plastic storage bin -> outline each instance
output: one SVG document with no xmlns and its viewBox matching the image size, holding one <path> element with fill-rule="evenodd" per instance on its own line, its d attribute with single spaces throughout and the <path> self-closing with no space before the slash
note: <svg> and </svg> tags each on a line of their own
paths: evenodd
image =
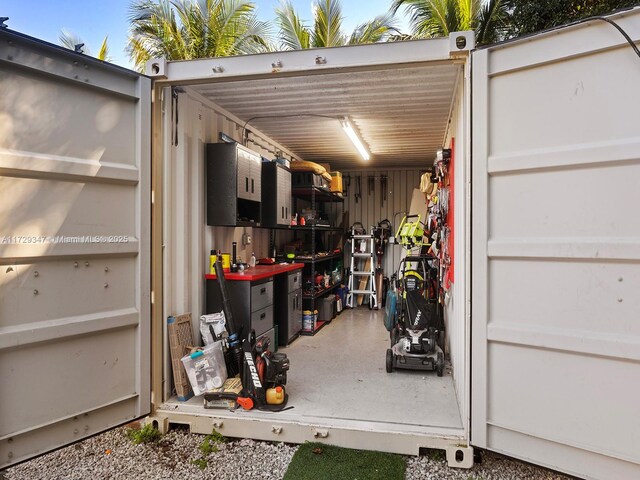
<svg viewBox="0 0 640 480">
<path fill-rule="evenodd" d="M 318 321 L 331 321 L 335 316 L 335 306 L 336 304 L 334 295 L 330 295 L 323 298 L 319 301 L 318 315 Z"/>
<path fill-rule="evenodd" d="M 198 351 L 186 356 L 181 359 L 192 387 L 195 395 L 200 395 L 206 391 L 222 386 L 227 377 L 227 374 L 221 340 L 209 345 L 204 347 L 203 351 Z"/>
</svg>

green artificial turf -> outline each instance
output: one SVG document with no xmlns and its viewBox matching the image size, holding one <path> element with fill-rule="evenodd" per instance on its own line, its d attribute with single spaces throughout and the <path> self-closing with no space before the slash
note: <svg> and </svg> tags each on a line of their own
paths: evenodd
<svg viewBox="0 0 640 480">
<path fill-rule="evenodd" d="M 386 453 L 348 449 L 317 443 L 305 443 L 296 451 L 283 480 L 403 480 L 406 466 L 404 456 Z"/>
</svg>

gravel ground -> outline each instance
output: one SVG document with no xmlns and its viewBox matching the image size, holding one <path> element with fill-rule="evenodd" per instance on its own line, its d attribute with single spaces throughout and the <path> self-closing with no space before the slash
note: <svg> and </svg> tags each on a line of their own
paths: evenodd
<svg viewBox="0 0 640 480">
<path fill-rule="evenodd" d="M 258 480 L 281 479 L 297 447 L 293 445 L 246 440 L 238 440 L 217 444 L 219 450 L 204 456 L 199 448 L 204 439 L 204 435 L 191 434 L 185 429 L 173 429 L 156 443 L 135 445 L 127 436 L 127 427 L 122 427 L 22 464 L 7 470 L 4 474 L 7 480 L 59 479 L 175 479 Z M 491 453 L 485 453 L 483 462 L 470 470 L 451 469 L 447 466 L 442 452 L 432 450 L 429 455 L 418 457 L 407 457 L 407 480 L 570 480 L 568 477 Z M 199 463 L 202 468 L 192 462 Z"/>
</svg>

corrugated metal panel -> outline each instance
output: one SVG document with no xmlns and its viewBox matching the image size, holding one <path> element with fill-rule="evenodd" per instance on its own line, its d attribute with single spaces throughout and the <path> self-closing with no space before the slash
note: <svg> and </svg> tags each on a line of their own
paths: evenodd
<svg viewBox="0 0 640 480">
<path fill-rule="evenodd" d="M 460 412 L 464 423 L 468 424 L 470 415 L 469 394 L 469 343 L 470 339 L 469 326 L 469 300 L 470 290 L 468 274 L 469 270 L 470 229 L 469 208 L 470 204 L 468 184 L 469 180 L 470 123 L 468 119 L 469 100 L 468 93 L 470 86 L 468 79 L 458 84 L 451 122 L 445 146 L 449 147 L 454 138 L 454 196 L 454 267 L 455 271 L 454 280 L 446 297 L 447 344 L 454 373 L 454 380 Z"/>
<path fill-rule="evenodd" d="M 302 159 L 330 163 L 333 169 L 419 167 L 434 157 L 436 149 L 442 146 L 449 118 L 457 77 L 462 67 L 451 63 L 438 63 L 424 66 L 319 75 L 235 81 L 192 87 L 202 95 L 246 121 L 290 149 Z M 360 132 L 372 155 L 372 159 L 365 164 L 343 131 L 338 118 L 349 117 Z M 290 117 L 299 113 L 319 116 Z"/>
<path fill-rule="evenodd" d="M 474 104 L 473 197 L 473 354 L 472 441 L 477 446 L 502 452 L 589 479 L 640 479 L 640 315 L 640 268 L 640 218 L 635 207 L 640 204 L 640 110 L 640 61 L 618 31 L 604 22 L 595 21 L 473 53 Z M 640 9 L 613 17 L 637 44 L 640 39 Z"/>
<path fill-rule="evenodd" d="M 0 29 L 0 92 L 0 334 L 0 468 L 81 439 L 149 413 L 150 408 L 149 267 L 150 223 L 149 214 L 150 180 L 150 80 L 131 72 Z"/>
<path fill-rule="evenodd" d="M 165 271 L 164 294 L 164 317 L 187 312 L 193 312 L 193 334 L 196 339 L 200 338 L 198 322 L 200 312 L 205 312 L 203 275 L 207 272 L 210 249 L 218 249 L 230 253 L 233 240 L 238 243 L 238 255 L 246 262 L 254 251 L 259 258 L 268 255 L 269 229 L 251 228 L 212 227 L 206 226 L 204 201 L 205 195 L 204 144 L 218 141 L 218 134 L 221 132 L 233 138 L 241 138 L 242 123 L 232 114 L 223 110 L 187 87 L 186 92 L 178 95 L 179 120 L 177 126 L 178 142 L 175 146 L 175 118 L 165 112 L 164 125 L 165 212 L 164 229 L 164 261 Z M 284 150 L 285 156 L 292 157 L 289 151 L 265 138 L 255 137 L 249 148 L 265 156 L 272 156 L 276 150 Z M 165 343 L 164 356 L 165 372 L 171 372 L 165 327 Z M 247 246 L 242 246 L 242 236 L 245 232 L 252 235 L 253 243 Z M 172 382 L 166 381 L 164 388 L 165 399 L 171 395 Z M 164 98 L 171 99 L 170 92 L 166 88 Z M 168 103 L 164 112 L 172 111 Z"/>
<path fill-rule="evenodd" d="M 404 213 L 409 210 L 413 191 L 420 183 L 420 169 L 374 170 L 349 170 L 343 172 L 343 188 L 345 188 L 345 209 L 348 213 L 349 226 L 360 221 L 368 231 L 371 226 L 377 225 L 381 220 L 388 219 L 394 227 L 394 234 L 399 225 Z M 385 254 L 383 263 L 384 275 L 389 276 L 395 272 L 401 257 L 402 248 L 398 245 L 388 245 Z M 382 176 L 387 176 L 387 186 L 386 199 L 381 190 L 381 180 Z M 361 186 L 359 198 L 356 202 L 356 187 L 358 178 Z M 369 191 L 369 178 L 373 178 L 373 190 Z"/>
</svg>

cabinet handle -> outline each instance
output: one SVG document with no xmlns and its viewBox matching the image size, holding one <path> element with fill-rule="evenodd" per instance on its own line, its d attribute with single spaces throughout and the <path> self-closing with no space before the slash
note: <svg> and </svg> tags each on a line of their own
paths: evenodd
<svg viewBox="0 0 640 480">
<path fill-rule="evenodd" d="M 245 190 L 246 192 L 250 191 L 247 189 L 249 189 L 248 184 L 248 179 L 249 181 L 248 177 L 245 177 Z"/>
<path fill-rule="evenodd" d="M 297 283 L 298 281 L 298 276 L 295 276 L 293 281 L 295 282 L 293 283 Z"/>
<path fill-rule="evenodd" d="M 254 180 L 252 177 L 251 182 L 251 193 L 254 193 Z"/>
<path fill-rule="evenodd" d="M 284 212 L 284 207 L 281 207 L 281 216 L 284 220 L 285 217 Z"/>
<path fill-rule="evenodd" d="M 260 293 L 261 294 L 267 293 L 266 292 L 266 287 L 262 287 L 264 288 L 261 288 Z"/>
<path fill-rule="evenodd" d="M 266 317 L 266 313 L 263 313 L 260 315 L 260 319 L 264 319 Z"/>
</svg>

